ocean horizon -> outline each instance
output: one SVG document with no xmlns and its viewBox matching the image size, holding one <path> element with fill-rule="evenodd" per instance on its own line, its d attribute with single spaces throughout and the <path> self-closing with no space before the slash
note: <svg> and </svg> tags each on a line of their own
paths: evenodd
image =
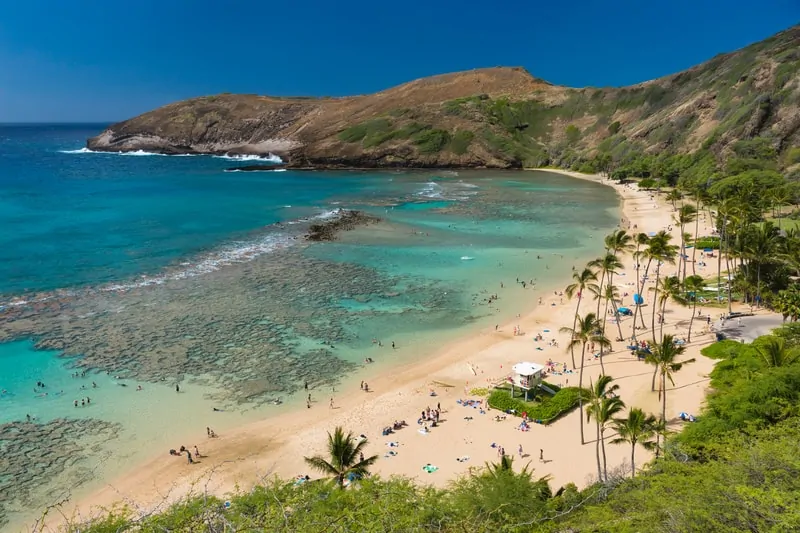
<svg viewBox="0 0 800 533">
<path fill-rule="evenodd" d="M 565 280 L 572 268 L 599 253 L 597 243 L 619 221 L 617 194 L 610 188 L 556 174 L 531 171 L 415 171 L 225 172 L 247 157 L 94 153 L 84 149 L 86 138 L 99 132 L 99 126 L 81 125 L 0 125 L 0 437 L 13 470 L 15 495 L 0 498 L 0 521 L 25 518 L 68 488 L 86 489 L 169 447 L 170 440 L 207 426 L 230 427 L 302 404 L 305 384 L 317 396 L 364 371 L 367 356 L 380 368 L 429 356 L 436 346 L 512 317 L 535 304 L 535 291 Z M 380 218 L 379 222 L 340 233 L 333 242 L 307 242 L 303 237 L 310 225 L 338 217 L 341 210 L 357 210 Z M 33 466 L 24 459 L 32 450 L 51 459 Z M 10 481 L 0 481 L 0 494 L 12 495 Z"/>
</svg>

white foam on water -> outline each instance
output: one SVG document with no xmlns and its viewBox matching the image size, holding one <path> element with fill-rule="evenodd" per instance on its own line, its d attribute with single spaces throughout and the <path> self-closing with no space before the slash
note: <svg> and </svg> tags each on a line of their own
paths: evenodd
<svg viewBox="0 0 800 533">
<path fill-rule="evenodd" d="M 158 285 L 171 281 L 182 280 L 217 271 L 226 266 L 239 263 L 244 263 L 271 252 L 286 248 L 298 242 L 296 234 L 274 233 L 249 241 L 233 242 L 198 258 L 196 262 L 184 261 L 178 264 L 183 268 L 177 270 L 168 268 L 163 273 L 152 275 L 141 275 L 134 281 L 107 284 L 93 289 L 58 289 L 41 297 L 27 300 L 17 297 L 9 301 L 0 302 L 0 311 L 14 307 L 42 302 L 55 298 L 71 297 L 81 293 L 97 291 L 108 292 L 126 291 L 137 288 Z M 327 220 L 340 215 L 345 210 L 338 208 L 333 210 L 327 210 L 315 215 L 284 223 L 290 225 L 319 220 Z"/>
<path fill-rule="evenodd" d="M 476 258 L 469 256 L 462 256 L 461 259 L 463 261 L 468 261 L 473 260 Z"/>
<path fill-rule="evenodd" d="M 58 151 L 61 153 L 70 154 L 74 154 L 95 153 L 100 153 L 89 149 L 85 147 L 82 148 L 74 150 L 62 150 Z"/>
<path fill-rule="evenodd" d="M 99 290 L 112 292 L 129 290 L 136 288 L 163 284 L 167 282 L 181 280 L 216 271 L 225 266 L 250 261 L 260 256 L 291 245 L 294 240 L 290 235 L 282 234 L 273 234 L 251 242 L 235 242 L 221 249 L 208 254 L 195 263 L 181 263 L 184 269 L 151 276 L 143 275 L 133 282 L 112 284 L 104 286 Z"/>
<path fill-rule="evenodd" d="M 149 152 L 144 150 L 126 151 L 96 151 L 83 147 L 83 148 L 72 150 L 59 150 L 60 153 L 71 154 L 107 154 L 127 156 L 153 156 L 176 157 L 193 157 L 206 155 L 208 154 L 168 154 L 153 152 Z M 265 156 L 259 155 L 231 155 L 227 154 L 223 155 L 214 155 L 211 157 L 237 161 L 265 161 L 275 163 L 283 163 L 282 159 L 278 156 L 271 153 Z"/>
<path fill-rule="evenodd" d="M 212 157 L 223 159 L 238 161 L 266 161 L 276 163 L 281 163 L 284 161 L 278 156 L 270 153 L 266 156 L 259 155 L 245 154 L 235 154 L 215 155 Z"/>
<path fill-rule="evenodd" d="M 143 150 L 129 151 L 95 151 L 84 147 L 76 150 L 59 150 L 60 153 L 71 154 L 100 154 L 111 155 L 134 156 L 152 156 L 175 157 L 194 157 L 202 154 L 167 154 L 152 152 L 148 152 Z"/>
<path fill-rule="evenodd" d="M 418 196 L 429 198 L 439 199 L 444 198 L 442 194 L 444 190 L 442 186 L 437 183 L 433 182 L 427 182 L 422 189 L 414 193 L 417 197 Z"/>
</svg>

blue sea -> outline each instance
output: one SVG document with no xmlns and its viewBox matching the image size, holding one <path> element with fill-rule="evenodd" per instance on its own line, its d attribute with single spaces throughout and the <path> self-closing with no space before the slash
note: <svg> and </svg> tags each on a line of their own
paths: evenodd
<svg viewBox="0 0 800 533">
<path fill-rule="evenodd" d="M 219 409 L 218 427 L 230 426 L 293 406 L 304 386 L 331 387 L 364 371 L 365 356 L 384 366 L 429 355 L 440 343 L 507 319 L 532 306 L 538 290 L 565 282 L 573 266 L 599 253 L 601 238 L 618 222 L 617 199 L 611 188 L 550 173 L 486 171 L 236 172 L 229 169 L 255 162 L 231 157 L 91 153 L 82 146 L 105 125 L 0 125 L 0 448 L 12 442 L 10 435 L 31 434 L 30 440 L 13 440 L 12 454 L 57 449 L 72 432 L 87 442 L 70 453 L 75 460 L 55 462 L 42 471 L 13 481 L 0 470 L 0 522 L 18 520 L 53 497 L 53 484 L 89 486 L 166 446 L 167 436 L 201 430 L 212 407 Z M 379 222 L 342 232 L 334 242 L 310 243 L 303 238 L 310 225 L 334 221 L 342 209 L 360 210 L 380 218 Z M 390 361 L 373 341 L 397 344 Z M 75 482 L 76 467 L 94 472 Z M 488 294 L 500 294 L 499 304 L 487 305 Z"/>
</svg>

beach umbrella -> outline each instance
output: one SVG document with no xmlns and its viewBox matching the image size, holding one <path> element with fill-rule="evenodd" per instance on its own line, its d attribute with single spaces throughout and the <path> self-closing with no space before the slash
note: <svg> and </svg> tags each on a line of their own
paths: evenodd
<svg viewBox="0 0 800 533">
<path fill-rule="evenodd" d="M 636 305 L 642 305 L 644 302 L 644 300 L 642 296 L 638 294 L 634 294 L 633 296 L 633 300 Z"/>
</svg>

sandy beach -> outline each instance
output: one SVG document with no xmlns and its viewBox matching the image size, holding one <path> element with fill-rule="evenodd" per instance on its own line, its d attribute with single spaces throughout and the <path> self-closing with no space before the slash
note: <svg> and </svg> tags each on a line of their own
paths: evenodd
<svg viewBox="0 0 800 533">
<path fill-rule="evenodd" d="M 517 430 L 518 418 L 495 421 L 496 410 L 482 415 L 479 410 L 459 405 L 456 400 L 474 398 L 469 392 L 507 376 L 512 365 L 520 361 L 569 363 L 566 334 L 557 333 L 562 326 L 571 326 L 576 302 L 558 294 L 569 282 L 573 264 L 553 264 L 564 271 L 563 286 L 531 291 L 531 311 L 512 322 L 478 331 L 475 335 L 441 347 L 427 359 L 387 370 L 367 367 L 341 390 L 312 390 L 312 407 L 279 415 L 207 438 L 205 428 L 199 428 L 193 442 L 175 442 L 193 449 L 196 444 L 203 456 L 193 465 L 160 449 L 146 464 L 131 465 L 131 471 L 86 498 L 65 504 L 63 513 L 84 519 L 122 500 L 142 514 L 191 493 L 209 491 L 220 495 L 235 489 L 245 490 L 266 477 L 319 476 L 308 469 L 302 457 L 324 452 L 328 432 L 337 426 L 369 438 L 368 453 L 380 456 L 372 472 L 381 476 L 401 475 L 441 487 L 472 469 L 499 458 L 494 442 L 516 456 L 515 469 L 530 461 L 538 476 L 551 475 L 554 489 L 570 482 L 584 487 L 597 474 L 593 441 L 581 446 L 577 410 L 549 426 L 533 425 L 528 433 Z M 698 359 L 675 375 L 675 387 L 669 386 L 667 415 L 675 429 L 679 428 L 678 412 L 699 413 L 714 362 L 701 356 L 699 350 L 714 339 L 704 321 L 696 320 L 685 357 Z M 608 182 L 597 177 L 558 170 L 561 174 L 601 182 L 616 189 L 623 203 L 621 227 L 636 232 L 654 232 L 673 227 L 674 245 L 680 242 L 671 204 L 645 191 Z M 652 367 L 632 357 L 624 342 L 614 342 L 612 352 L 604 357 L 606 372 L 617 380 L 624 403 L 655 413 L 661 412 L 657 393 L 650 390 Z M 685 337 L 691 310 L 668 303 L 664 332 Z M 631 306 L 636 276 L 633 258 L 623 257 L 625 268 L 614 278 L 625 305 Z M 442 405 L 441 425 L 421 435 L 416 422 L 422 410 Z M 609 467 L 616 467 L 629 460 L 630 447 L 607 445 Z M 600 363 L 587 356 L 584 385 L 600 374 Z M 545 378 L 559 385 L 578 385 L 578 373 Z M 380 431 L 397 420 L 406 420 L 410 425 L 386 437 Z M 696 269 L 705 278 L 716 274 L 716 260 Z M 501 304 L 504 291 L 524 290 L 510 278 L 498 292 Z M 62 519 L 56 509 L 49 514 L 47 523 L 55 528 Z M 632 317 L 622 318 L 623 335 L 630 338 Z M 710 234 L 710 221 L 700 215 L 700 234 Z M 677 266 L 664 265 L 661 276 L 676 274 Z M 638 449 L 637 464 L 643 464 L 648 457 L 644 450 Z M 371 392 L 360 391 L 358 381 L 367 380 Z M 596 304 L 585 300 L 580 313 L 584 314 Z M 609 321 L 608 337 L 616 338 L 616 327 Z M 645 323 L 649 326 L 652 307 L 645 306 Z M 427 463 L 439 468 L 429 475 L 422 468 Z M 639 339 L 650 339 L 650 331 L 638 330 Z M 711 317 L 717 317 L 723 310 L 713 309 Z M 602 254 L 602 242 L 598 242 L 596 254 Z M 545 341 L 533 340 L 540 332 Z M 512 334 L 517 326 L 523 335 Z M 709 312 L 698 305 L 704 316 Z M 545 461 L 539 461 L 540 449 Z M 549 345 L 554 338 L 558 346 Z"/>
</svg>

